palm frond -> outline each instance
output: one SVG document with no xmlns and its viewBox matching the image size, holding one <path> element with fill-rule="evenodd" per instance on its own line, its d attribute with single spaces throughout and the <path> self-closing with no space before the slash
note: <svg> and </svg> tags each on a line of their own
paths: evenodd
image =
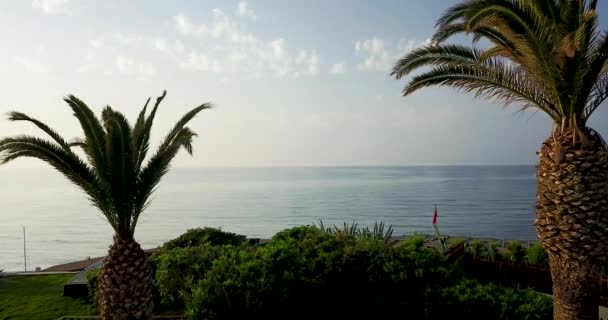
<svg viewBox="0 0 608 320">
<path fill-rule="evenodd" d="M 36 137 L 24 136 L 9 137 L 0 139 L 0 146 L 1 162 L 6 163 L 22 157 L 37 158 L 49 164 L 61 173 L 73 183 L 82 189 L 93 203 L 103 211 L 108 208 L 108 197 L 92 169 L 74 153 L 48 141 Z M 108 221 L 114 226 L 115 221 L 111 217 L 107 217 Z"/>
<path fill-rule="evenodd" d="M 595 0 L 464 0 L 449 8 L 438 20 L 433 38 L 433 45 L 414 50 L 396 63 L 391 75 L 398 79 L 430 66 L 435 68 L 412 77 L 404 92 L 405 96 L 423 87 L 439 85 L 455 87 L 462 90 L 475 92 L 477 96 L 496 99 L 506 104 L 515 103 L 521 104 L 524 109 L 534 106 L 548 114 L 555 122 L 560 130 L 573 130 L 580 133 L 590 116 L 607 97 L 605 80 L 608 73 L 608 35 L 599 33 Z M 458 50 L 445 42 L 461 34 L 472 36 L 472 47 L 458 46 Z M 491 46 L 483 51 L 473 47 L 479 40 L 488 40 Z"/>
<path fill-rule="evenodd" d="M 545 112 L 554 119 L 559 116 L 558 110 L 545 99 L 544 93 L 540 90 L 533 80 L 527 78 L 524 72 L 505 65 L 498 61 L 492 61 L 491 66 L 469 65 L 457 65 L 439 66 L 428 72 L 415 76 L 404 89 L 403 94 L 408 95 L 422 88 L 437 85 L 453 87 L 468 92 L 474 92 L 476 96 L 481 96 L 502 102 L 506 105 L 516 102 L 523 104 L 523 108 L 536 107 Z"/>
<path fill-rule="evenodd" d="M 187 113 L 177 122 L 173 128 L 166 137 L 160 148 L 165 148 L 170 145 L 185 126 L 190 121 L 201 111 L 207 109 L 212 108 L 212 105 L 209 103 L 205 103 L 193 109 Z M 191 149 L 187 152 L 192 153 Z"/>
<path fill-rule="evenodd" d="M 138 219 L 148 204 L 148 199 L 160 181 L 169 169 L 171 162 L 182 147 L 192 155 L 192 141 L 196 134 L 185 125 L 202 110 L 208 108 L 208 104 L 201 105 L 188 113 L 178 122 L 157 151 L 142 169 L 142 163 L 146 157 L 149 145 L 151 127 L 158 107 L 166 94 L 165 92 L 158 98 L 150 115 L 146 116 L 148 101 L 139 115 L 133 128 L 124 115 L 108 106 L 103 109 L 100 121 L 86 104 L 71 94 L 65 100 L 72 109 L 84 132 L 84 138 L 77 138 L 67 141 L 45 124 L 22 113 L 16 112 L 11 113 L 9 119 L 13 121 L 29 121 L 41 129 L 54 140 L 50 141 L 31 136 L 19 136 L 0 139 L 0 162 L 5 163 L 24 157 L 36 158 L 48 163 L 84 191 L 93 205 L 99 208 L 114 230 L 117 237 L 124 240 L 132 239 Z M 83 148 L 89 163 L 80 158 L 71 148 Z"/>
<path fill-rule="evenodd" d="M 102 181 L 107 182 L 106 175 L 107 169 L 105 155 L 105 132 L 101 123 L 90 108 L 82 101 L 73 95 L 70 95 L 63 100 L 71 107 L 83 130 L 87 147 L 85 151 L 93 167 Z"/>
<path fill-rule="evenodd" d="M 149 198 L 162 178 L 168 171 L 170 167 L 170 163 L 177 154 L 180 148 L 184 148 L 188 153 L 192 154 L 192 141 L 196 134 L 186 126 L 176 135 L 171 144 L 165 147 L 161 146 L 155 154 L 150 159 L 146 165 L 139 174 L 137 190 L 134 199 L 134 216 L 131 222 L 131 230 L 135 229 L 141 211 L 147 206 Z"/>
<path fill-rule="evenodd" d="M 54 130 L 44 123 L 34 118 L 32 118 L 23 113 L 14 111 L 9 113 L 9 121 L 27 121 L 32 123 L 46 133 L 58 144 L 65 149 L 70 149 L 68 144 L 63 137 Z"/>
<path fill-rule="evenodd" d="M 163 91 L 162 95 L 157 98 L 154 106 L 150 114 L 145 121 L 142 129 L 138 129 L 137 135 L 138 137 L 134 148 L 137 152 L 137 156 L 136 171 L 140 170 L 143 163 L 149 150 L 149 143 L 151 136 L 151 130 L 154 119 L 158 108 L 160 104 L 166 96 L 166 91 Z M 145 110 L 148 103 L 141 112 L 145 114 Z"/>
<path fill-rule="evenodd" d="M 412 51 L 398 61 L 395 65 L 391 74 L 393 76 L 398 79 L 421 67 L 431 65 L 469 64 L 474 64 L 478 63 L 479 58 L 483 53 L 479 50 L 459 45 L 432 45 L 419 48 Z"/>
</svg>

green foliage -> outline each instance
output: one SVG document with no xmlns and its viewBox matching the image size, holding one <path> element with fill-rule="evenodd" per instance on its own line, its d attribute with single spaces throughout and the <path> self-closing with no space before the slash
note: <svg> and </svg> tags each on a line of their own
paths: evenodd
<svg viewBox="0 0 608 320">
<path fill-rule="evenodd" d="M 526 249 L 524 249 L 522 245 L 519 241 L 513 240 L 515 241 L 510 241 L 507 245 L 508 251 L 509 249 L 510 255 L 508 261 L 515 263 L 523 263 L 526 255 Z"/>
<path fill-rule="evenodd" d="M 87 285 L 89 293 L 89 299 L 94 303 L 98 302 L 97 301 L 97 283 L 99 275 L 101 271 L 101 269 L 93 269 L 89 271 L 88 271 L 86 275 L 87 281 Z"/>
<path fill-rule="evenodd" d="M 425 242 L 425 237 L 421 235 L 415 235 L 404 238 L 397 246 L 399 247 L 403 247 L 413 249 L 415 250 L 423 247 Z"/>
<path fill-rule="evenodd" d="M 498 286 L 491 284 L 487 285 L 483 285 L 476 281 L 472 280 L 464 280 L 458 284 L 442 290 L 441 304 L 441 308 L 433 309 L 433 318 L 440 319 L 446 319 L 451 318 L 455 315 L 462 319 L 482 319 L 478 316 L 482 315 L 486 319 L 545 319 L 549 320 L 553 318 L 552 301 L 550 297 L 537 293 L 531 290 L 519 290 Z"/>
<path fill-rule="evenodd" d="M 196 283 L 201 280 L 212 265 L 214 260 L 218 258 L 226 248 L 219 246 L 213 246 L 208 243 L 203 243 L 201 246 L 195 247 L 177 248 L 165 251 L 153 258 L 154 262 L 157 266 L 155 278 L 160 295 L 162 303 L 166 305 L 171 305 L 175 307 L 182 307 L 190 302 L 192 294 L 191 290 Z"/>
<path fill-rule="evenodd" d="M 547 254 L 545 250 L 540 243 L 536 243 L 529 248 L 527 252 L 527 257 L 529 264 L 536 266 L 544 267 L 548 267 L 549 263 Z"/>
<path fill-rule="evenodd" d="M 490 241 L 489 243 L 488 241 L 488 251 L 487 258 L 491 261 L 496 261 L 500 256 L 499 249 L 497 245 L 494 241 Z"/>
<path fill-rule="evenodd" d="M 409 52 L 396 63 L 391 74 L 399 79 L 418 71 L 405 86 L 403 94 L 408 95 L 422 88 L 434 86 L 447 86 L 506 104 L 517 103 L 523 109 L 534 108 L 544 112 L 553 120 L 556 132 L 560 134 L 573 133 L 575 139 L 579 138 L 584 142 L 585 136 L 593 133 L 585 128 L 589 118 L 608 96 L 608 75 L 605 67 L 608 62 L 608 34 L 599 30 L 596 1 L 478 1 L 462 0 L 447 9 L 437 22 L 437 28 L 430 44 Z M 471 46 L 451 44 L 449 40 L 458 40 L 461 35 L 472 36 Z M 476 47 L 481 39 L 485 45 Z"/>
<path fill-rule="evenodd" d="M 177 238 L 166 242 L 163 246 L 163 250 L 169 250 L 179 248 L 197 247 L 206 243 L 210 244 L 211 246 L 222 245 L 232 245 L 237 246 L 245 242 L 246 238 L 245 236 L 223 231 L 219 229 L 206 227 L 202 228 L 191 229 Z"/>
<path fill-rule="evenodd" d="M 484 259 L 488 258 L 488 250 L 485 243 L 480 240 L 476 239 L 471 241 L 470 245 L 466 247 L 466 254 L 470 255 L 474 258 L 480 259 Z"/>
<path fill-rule="evenodd" d="M 318 237 L 325 232 L 323 226 L 318 227 L 311 225 L 307 225 L 305 226 L 300 226 L 283 230 L 275 234 L 272 239 L 273 241 L 277 241 L 290 239 L 297 240 L 304 240 Z"/>
<path fill-rule="evenodd" d="M 461 237 L 458 237 L 454 238 L 449 238 L 448 241 L 448 248 L 451 249 L 457 247 L 462 244 L 465 243 L 466 239 Z"/>
<path fill-rule="evenodd" d="M 434 318 L 432 310 L 441 309 L 440 305 L 447 295 L 443 290 L 458 284 L 463 278 L 462 272 L 446 262 L 445 258 L 435 250 L 425 249 L 420 237 L 415 237 L 405 244 L 395 247 L 386 246 L 383 241 L 362 238 L 344 237 L 339 233 L 330 234 L 319 229 L 307 226 L 285 230 L 277 234 L 270 243 L 263 246 L 245 249 L 235 247 L 222 251 L 201 280 L 194 284 L 191 301 L 186 307 L 187 316 L 192 319 L 231 319 L 250 318 L 281 319 L 294 310 L 298 311 L 296 318 L 319 318 L 318 310 L 323 310 L 323 318 L 354 318 L 403 317 L 403 310 L 408 310 L 408 317 L 414 318 L 443 319 L 438 315 Z M 497 297 L 493 304 L 485 307 L 497 313 L 504 308 Z M 531 308 L 527 315 L 537 311 Z M 474 313 L 478 317 L 484 314 Z"/>
<path fill-rule="evenodd" d="M 332 234 L 338 237 L 347 238 L 380 240 L 388 243 L 394 231 L 393 225 L 386 226 L 383 222 L 375 222 L 373 227 L 371 230 L 368 226 L 362 228 L 356 223 L 349 224 L 345 221 L 342 227 L 340 228 L 335 225 L 332 227 L 325 227 L 321 219 L 316 227 L 320 230 L 327 233 Z"/>
<path fill-rule="evenodd" d="M 124 115 L 108 106 L 104 108 L 99 119 L 84 102 L 72 95 L 64 99 L 82 127 L 84 138 L 77 138 L 69 142 L 44 123 L 19 112 L 10 112 L 9 121 L 25 121 L 33 124 L 47 135 L 47 139 L 24 135 L 0 139 L 0 159 L 3 164 L 22 157 L 36 158 L 46 162 L 83 190 L 93 205 L 101 211 L 114 230 L 116 235 L 123 239 L 132 239 L 140 215 L 148 205 L 148 200 L 163 176 L 168 172 L 171 162 L 181 148 L 192 154 L 192 141 L 196 134 L 185 125 L 201 111 L 212 106 L 208 104 L 200 105 L 182 117 L 165 138 L 159 148 L 144 164 L 149 150 L 149 143 L 152 124 L 158 107 L 165 96 L 165 91 L 157 100 L 150 114 L 146 117 L 148 101 L 140 113 L 135 125 L 131 126 Z M 73 151 L 72 148 L 81 148 L 86 156 L 86 160 Z"/>
</svg>

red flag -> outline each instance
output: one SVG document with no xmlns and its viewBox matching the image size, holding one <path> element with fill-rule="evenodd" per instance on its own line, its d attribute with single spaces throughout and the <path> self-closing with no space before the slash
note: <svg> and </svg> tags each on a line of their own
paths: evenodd
<svg viewBox="0 0 608 320">
<path fill-rule="evenodd" d="M 438 214 L 436 206 L 435 208 L 433 221 L 433 225 L 436 225 L 437 224 L 437 220 Z"/>
</svg>

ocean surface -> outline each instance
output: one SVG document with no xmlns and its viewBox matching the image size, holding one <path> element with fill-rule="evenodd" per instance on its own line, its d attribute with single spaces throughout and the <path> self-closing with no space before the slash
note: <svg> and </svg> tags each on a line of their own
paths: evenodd
<svg viewBox="0 0 608 320">
<path fill-rule="evenodd" d="M 292 226 L 316 223 L 321 219 L 327 225 L 354 221 L 362 225 L 371 225 L 378 220 L 394 226 L 396 234 L 433 233 L 432 223 L 434 204 L 439 208 L 438 226 L 443 234 L 514 239 L 536 239 L 533 223 L 534 215 L 535 181 L 534 166 L 446 166 L 442 167 L 329 167 L 174 169 L 167 175 L 154 195 L 152 204 L 140 219 L 135 236 L 144 248 L 155 247 L 181 234 L 190 228 L 210 226 L 255 237 L 269 238 L 276 232 Z M 60 175 L 49 168 L 25 169 L 0 167 L 0 269 L 15 271 L 23 270 L 23 225 L 26 229 L 27 266 L 29 270 L 105 254 L 112 240 L 112 231 L 101 214 L 89 204 L 81 192 Z"/>
</svg>

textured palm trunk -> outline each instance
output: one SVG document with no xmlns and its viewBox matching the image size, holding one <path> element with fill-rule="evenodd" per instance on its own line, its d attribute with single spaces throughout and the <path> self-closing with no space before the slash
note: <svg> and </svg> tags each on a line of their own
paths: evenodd
<svg viewBox="0 0 608 320">
<path fill-rule="evenodd" d="M 589 141 L 584 146 L 581 142 L 574 143 L 572 134 L 559 135 L 555 134 L 544 143 L 539 154 L 539 164 L 537 172 L 537 218 L 535 223 L 539 237 L 549 256 L 553 285 L 554 309 L 554 319 L 567 320 L 598 319 L 598 312 L 601 272 L 600 257 L 605 256 L 608 243 L 608 153 L 604 143 L 597 133 L 588 129 L 587 134 Z"/>
<path fill-rule="evenodd" d="M 102 319 L 122 320 L 151 319 L 153 308 L 153 284 L 152 271 L 145 253 L 137 242 L 133 240 L 123 240 L 115 238 L 114 243 L 110 248 L 108 256 L 105 261 L 98 280 L 98 302 L 100 315 Z"/>
</svg>

